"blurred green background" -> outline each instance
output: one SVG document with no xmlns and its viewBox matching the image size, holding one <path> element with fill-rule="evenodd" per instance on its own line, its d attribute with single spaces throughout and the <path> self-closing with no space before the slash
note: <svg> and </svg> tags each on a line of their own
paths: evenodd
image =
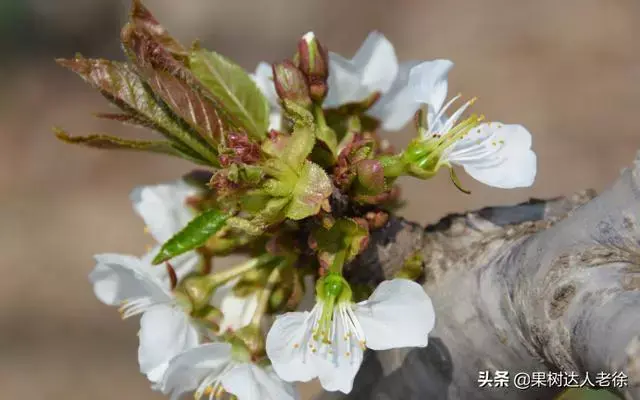
<svg viewBox="0 0 640 400">
<path fill-rule="evenodd" d="M 49 127 L 60 124 L 73 133 L 105 132 L 125 134 L 140 132 L 92 118 L 90 112 L 107 110 L 107 102 L 69 72 L 54 65 L 53 57 L 70 57 L 77 51 L 87 56 L 122 59 L 118 44 L 119 30 L 127 15 L 128 0 L 0 0 L 0 184 L 0 386 L 6 399 L 162 399 L 150 391 L 136 364 L 137 321 L 122 322 L 115 310 L 102 306 L 94 297 L 86 276 L 93 266 L 91 255 L 101 252 L 141 253 L 150 241 L 130 206 L 127 193 L 136 185 L 174 179 L 190 167 L 185 162 L 156 156 L 94 151 L 64 145 L 55 141 Z M 535 1 L 487 0 L 481 2 L 420 0 L 324 0 L 295 1 L 147 0 L 147 4 L 174 35 L 186 42 L 199 37 L 204 45 L 229 56 L 251 71 L 259 61 L 277 61 L 291 55 L 298 37 L 312 29 L 331 50 L 350 57 L 371 29 L 381 30 L 396 46 L 400 60 L 448 58 L 457 63 L 450 76 L 450 92 L 480 97 L 475 109 L 494 121 L 523 124 L 532 132 L 540 166 L 536 184 L 529 189 L 507 191 L 483 187 L 464 175 L 462 181 L 473 192 L 469 197 L 457 191 L 444 174 L 428 182 L 402 181 L 408 205 L 402 214 L 423 223 L 433 222 L 448 212 L 457 212 L 487 205 L 512 204 L 533 197 L 557 196 L 590 187 L 600 190 L 612 182 L 640 148 L 637 113 L 640 103 L 640 57 L 636 42 L 640 34 L 640 3 L 636 0 L 539 0 Z M 408 142 L 411 131 L 386 135 L 397 146 Z M 304 399 L 309 399 L 317 384 L 304 386 Z"/>
</svg>

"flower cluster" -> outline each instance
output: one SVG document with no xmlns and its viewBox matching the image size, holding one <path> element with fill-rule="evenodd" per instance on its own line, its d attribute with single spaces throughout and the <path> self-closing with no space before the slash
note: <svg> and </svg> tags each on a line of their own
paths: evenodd
<svg viewBox="0 0 640 400">
<path fill-rule="evenodd" d="M 398 200 L 397 178 L 404 175 L 428 180 L 446 165 L 455 184 L 462 188 L 453 168 L 459 165 L 476 180 L 498 188 L 530 187 L 536 175 L 536 157 L 531 148 L 531 136 L 524 126 L 487 122 L 479 115 L 464 116 L 474 99 L 453 110 L 459 95 L 446 102 L 451 60 L 399 63 L 392 45 L 381 33 L 371 33 L 351 60 L 327 51 L 311 31 L 302 37 L 292 58 L 275 64 L 260 63 L 253 76 L 221 55 L 195 45 L 187 49 L 171 37 L 139 0 L 134 1 L 131 16 L 121 35 L 128 63 L 77 58 L 58 61 L 84 78 L 122 111 L 118 114 L 99 114 L 104 118 L 145 126 L 162 135 L 164 140 L 132 140 L 105 135 L 70 136 L 57 128 L 59 139 L 92 147 L 149 151 L 183 158 L 201 166 L 174 182 L 137 188 L 131 194 L 134 210 L 142 218 L 155 243 L 142 257 L 110 253 L 95 255 L 96 265 L 90 276 L 97 298 L 107 305 L 118 306 L 123 319 L 140 315 L 138 362 L 154 389 L 178 399 L 184 392 L 195 392 L 195 397 L 282 400 L 298 398 L 294 384 L 317 378 L 327 391 L 350 392 L 366 351 L 427 346 L 436 321 L 434 306 L 418 280 L 421 271 L 410 268 L 392 279 L 373 283 L 352 282 L 347 268 L 359 268 L 358 256 L 368 249 L 372 231 L 385 227 Z M 396 153 L 376 132 L 402 130 L 415 115 L 417 135 L 405 149 Z M 213 261 L 231 254 L 244 256 L 244 262 L 221 269 Z M 306 290 L 315 292 L 315 304 L 306 311 L 301 309 Z"/>
</svg>

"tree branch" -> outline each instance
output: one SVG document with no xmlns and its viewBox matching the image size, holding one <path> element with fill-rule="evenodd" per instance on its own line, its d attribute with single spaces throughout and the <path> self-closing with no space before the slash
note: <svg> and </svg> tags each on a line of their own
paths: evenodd
<svg viewBox="0 0 640 400">
<path fill-rule="evenodd" d="M 548 201 L 534 200 L 512 207 L 492 207 L 461 215 L 449 215 L 436 224 L 425 228 L 401 219 L 391 218 L 386 227 L 374 234 L 369 248 L 346 269 L 351 280 L 373 282 L 392 277 L 406 258 L 420 250 L 424 261 L 424 288 L 435 303 L 437 323 L 428 346 L 423 349 L 401 349 L 368 353 L 351 394 L 325 393 L 321 399 L 528 399 L 553 398 L 561 389 L 546 387 L 524 390 L 515 389 L 511 381 L 507 388 L 479 388 L 478 373 L 485 370 L 519 372 L 555 371 L 578 372 L 583 380 L 587 372 L 593 381 L 598 372 L 624 372 L 628 377 L 628 386 L 618 390 L 628 399 L 640 399 L 640 153 L 632 168 L 625 170 L 615 184 L 597 197 L 590 191 Z"/>
</svg>

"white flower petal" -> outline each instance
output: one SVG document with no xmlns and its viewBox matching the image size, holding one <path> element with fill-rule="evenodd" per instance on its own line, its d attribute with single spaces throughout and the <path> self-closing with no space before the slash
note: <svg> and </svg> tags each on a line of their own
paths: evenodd
<svg viewBox="0 0 640 400">
<path fill-rule="evenodd" d="M 171 307 L 160 307 L 145 312 L 140 320 L 141 327 L 138 335 L 140 340 L 138 352 L 138 358 L 141 372 L 145 374 L 151 382 L 158 383 L 162 379 L 171 359 L 186 350 L 198 346 L 199 336 L 197 330 L 192 326 L 187 315 L 181 310 Z"/>
<path fill-rule="evenodd" d="M 95 295 L 99 300 L 108 305 L 118 305 L 128 299 L 142 297 L 149 297 L 161 303 L 171 298 L 168 293 L 169 287 L 165 287 L 154 275 L 150 270 L 151 266 L 142 262 L 137 257 L 117 254 L 100 254 L 93 256 L 97 264 L 93 271 L 89 274 L 89 279 L 93 285 Z"/>
<path fill-rule="evenodd" d="M 226 391 L 233 394 L 238 397 L 238 400 L 292 400 L 296 398 L 290 391 L 292 385 L 285 383 L 277 378 L 275 379 L 267 374 L 262 368 L 250 363 L 244 363 L 236 366 L 223 377 L 222 384 Z"/>
<path fill-rule="evenodd" d="M 172 399 L 178 399 L 182 393 L 188 392 L 196 389 L 204 379 L 212 375 L 219 375 L 232 361 L 231 345 L 227 343 L 206 343 L 188 350 L 180 354 L 171 360 L 164 376 L 161 388 L 164 394 L 172 393 Z"/>
<path fill-rule="evenodd" d="M 333 352 L 316 364 L 318 371 L 318 377 L 322 387 L 328 391 L 340 391 L 344 393 L 350 393 L 353 387 L 353 382 L 363 360 L 363 350 L 355 338 L 347 336 L 349 332 L 346 328 L 345 321 L 337 315 L 334 315 L 335 321 L 335 334 L 332 339 L 333 343 Z"/>
<path fill-rule="evenodd" d="M 256 68 L 255 73 L 251 75 L 254 81 L 268 101 L 273 108 L 279 108 L 279 100 L 275 89 L 275 85 L 273 79 L 273 71 L 271 65 L 265 62 L 260 62 Z"/>
<path fill-rule="evenodd" d="M 282 398 L 286 400 L 291 399 L 295 400 L 299 400 L 300 396 L 298 391 L 295 385 L 289 382 L 284 381 L 279 377 L 271 366 L 266 367 L 262 368 L 267 378 L 271 383 L 267 383 L 267 380 L 263 383 L 268 389 L 269 393 L 280 393 L 280 389 L 286 394 L 282 394 Z M 270 387 L 273 385 L 277 386 L 279 390 L 278 392 Z M 281 397 L 274 397 L 275 399 L 279 399 Z"/>
<path fill-rule="evenodd" d="M 393 46 L 390 42 L 382 33 L 374 31 L 369 34 L 353 58 L 352 61 L 356 69 L 360 71 L 360 76 L 361 84 L 368 88 L 369 93 L 379 91 L 383 93 L 390 89 L 395 79 L 399 69 L 397 57 Z"/>
<path fill-rule="evenodd" d="M 257 381 L 253 370 L 251 364 L 244 363 L 236 366 L 222 377 L 222 385 L 226 391 L 237 396 L 239 400 L 257 400 L 268 399 L 258 381 Z"/>
<path fill-rule="evenodd" d="M 532 142 L 531 135 L 522 125 L 504 125 L 498 122 L 493 122 L 489 124 L 483 124 L 471 130 L 467 137 L 462 141 L 456 144 L 448 158 L 451 163 L 463 166 L 466 172 L 475 179 L 490 186 L 507 189 L 513 188 L 528 187 L 533 184 L 537 171 L 537 157 L 531 149 Z"/>
<path fill-rule="evenodd" d="M 382 121 L 382 129 L 389 131 L 394 131 L 402 129 L 412 118 L 420 106 L 420 104 L 414 100 L 413 92 L 408 85 L 409 74 L 412 68 L 420 63 L 415 61 L 401 64 L 396 78 L 392 86 L 375 104 L 368 112 L 371 115 Z"/>
<path fill-rule="evenodd" d="M 447 95 L 448 87 L 448 74 L 454 64 L 448 60 L 439 59 L 437 60 L 424 62 L 412 68 L 409 75 L 408 84 L 412 91 L 415 101 L 422 103 L 430 104 L 431 113 L 437 113 L 443 105 Z"/>
<path fill-rule="evenodd" d="M 277 317 L 274 323 L 268 333 L 266 341 L 266 351 L 275 371 L 281 379 L 290 382 L 298 381 L 306 382 L 317 376 L 317 367 L 312 358 L 305 359 L 306 344 L 302 341 L 307 329 L 312 328 L 307 325 L 307 318 L 310 312 L 291 312 Z"/>
<path fill-rule="evenodd" d="M 329 52 L 329 63 L 328 92 L 323 104 L 324 107 L 329 108 L 336 107 L 346 103 L 358 101 L 366 97 L 368 94 L 365 87 L 361 84 L 359 71 L 355 67 L 350 61 L 335 53 Z"/>
<path fill-rule="evenodd" d="M 404 279 L 395 279 L 382 282 L 375 290 L 369 299 L 356 305 L 354 311 L 363 329 L 368 347 L 374 350 L 382 350 L 403 347 L 425 347 L 428 343 L 428 334 L 433 329 L 435 321 L 435 313 L 431 300 L 420 285 L 412 281 Z"/>
<path fill-rule="evenodd" d="M 330 108 L 339 106 L 346 103 L 362 101 L 374 92 L 385 92 L 389 90 L 394 82 L 399 68 L 395 51 L 391 43 L 380 32 L 371 32 L 356 53 L 351 61 L 335 53 L 329 52 L 329 64 L 328 93 L 324 103 L 324 107 Z"/>
<path fill-rule="evenodd" d="M 223 314 L 223 318 L 220 324 L 220 332 L 224 332 L 230 329 L 234 331 L 247 326 L 250 322 L 258 306 L 258 297 L 256 293 L 245 297 L 240 297 L 233 294 L 233 287 L 239 279 L 235 279 L 216 289 L 211 300 L 212 305 L 220 309 Z"/>
<path fill-rule="evenodd" d="M 191 196 L 197 193 L 197 189 L 181 180 L 172 183 L 138 187 L 133 190 L 130 195 L 135 210 L 143 219 L 149 231 L 157 242 L 163 243 L 169 239 L 195 217 L 195 213 L 186 204 L 186 199 Z"/>
</svg>

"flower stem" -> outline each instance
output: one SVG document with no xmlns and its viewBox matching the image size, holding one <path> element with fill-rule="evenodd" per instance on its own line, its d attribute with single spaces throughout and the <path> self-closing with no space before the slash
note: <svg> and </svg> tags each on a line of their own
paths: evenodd
<svg viewBox="0 0 640 400">
<path fill-rule="evenodd" d="M 281 276 L 281 269 L 288 263 L 284 260 L 274 267 L 269 276 L 265 286 L 260 293 L 258 300 L 258 305 L 251 320 L 250 326 L 251 325 L 259 327 L 262 319 L 267 310 L 271 294 L 273 291 Z"/>
<path fill-rule="evenodd" d="M 317 128 L 324 128 L 328 127 L 324 114 L 324 112 L 321 105 L 317 104 L 314 107 L 314 114 Z"/>
<path fill-rule="evenodd" d="M 262 255 L 251 259 L 243 263 L 223 271 L 213 274 L 213 279 L 218 285 L 223 284 L 234 278 L 239 276 L 271 261 L 277 257 L 270 254 L 264 254 Z"/>
<path fill-rule="evenodd" d="M 342 276 L 342 272 L 343 268 L 346 258 L 346 249 L 342 249 L 337 252 L 336 253 L 335 257 L 330 267 L 329 268 L 329 272 L 337 274 L 341 276 Z"/>
</svg>

